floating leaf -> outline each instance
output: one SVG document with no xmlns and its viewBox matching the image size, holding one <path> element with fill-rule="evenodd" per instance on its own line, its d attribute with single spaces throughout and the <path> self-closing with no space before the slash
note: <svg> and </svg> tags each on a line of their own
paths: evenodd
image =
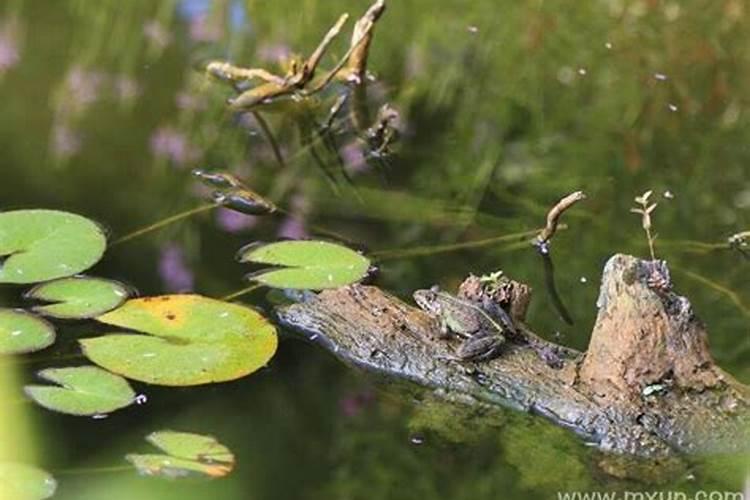
<svg viewBox="0 0 750 500">
<path fill-rule="evenodd" d="M 0 462 L 0 498 L 4 499 L 23 500 L 41 500 L 49 498 L 54 494 L 57 486 L 55 479 L 47 472 L 38 468 L 25 464 L 10 462 Z"/>
<path fill-rule="evenodd" d="M 233 469 L 235 461 L 234 455 L 228 448 L 217 441 L 214 437 L 191 433 L 168 431 L 161 431 L 150 434 L 146 439 L 166 454 L 129 454 L 125 458 L 134 465 L 142 474 L 172 477 L 182 477 L 193 474 L 199 474 L 215 478 L 225 476 Z"/>
<path fill-rule="evenodd" d="M 251 276 L 252 279 L 266 285 L 278 288 L 312 289 L 317 290 L 344 286 L 361 280 L 369 271 L 370 261 L 358 252 L 340 245 L 323 241 L 284 241 L 261 245 L 253 244 L 240 250 L 239 261 L 284 266 L 280 269 L 263 270 Z"/>
<path fill-rule="evenodd" d="M 126 380 L 119 376 L 93 366 L 45 369 L 37 373 L 39 377 L 62 386 L 30 385 L 25 386 L 26 393 L 36 402 L 47 409 L 73 415 L 93 415 L 109 413 L 132 404 L 135 399 L 136 395 Z"/>
<path fill-rule="evenodd" d="M 103 314 L 121 305 L 127 298 L 129 294 L 127 287 L 120 283 L 100 278 L 80 277 L 69 277 L 37 285 L 27 293 L 25 297 L 53 303 L 34 307 L 35 311 L 44 315 L 64 319 L 78 319 L 89 318 Z"/>
<path fill-rule="evenodd" d="M 153 433 L 147 437 L 148 441 L 161 450 L 166 454 L 132 454 L 126 455 L 126 459 L 132 463 L 141 473 L 149 475 L 160 475 L 170 477 L 182 477 L 196 473 L 212 477 L 222 477 L 228 474 L 234 467 L 235 458 L 231 451 L 212 437 L 197 434 L 171 431 L 162 431 Z"/>
<path fill-rule="evenodd" d="M 7 257 L 0 267 L 0 283 L 29 284 L 69 276 L 82 272 L 95 264 L 102 256 L 106 247 L 106 238 L 100 227 L 90 220 L 78 215 L 60 211 L 33 209 L 0 213 L 0 257 Z"/>
<path fill-rule="evenodd" d="M 20 310 L 0 308 L 0 354 L 16 354 L 34 352 L 50 346 L 55 341 L 55 331 L 53 326 L 48 322 L 29 313 Z"/>
<path fill-rule="evenodd" d="M 119 333 L 81 340 L 84 353 L 91 361 L 111 371 L 132 379 L 154 384 L 177 386 L 195 385 L 232 380 L 246 375 L 265 365 L 275 352 L 277 344 L 276 329 L 261 315 L 252 309 L 196 295 L 167 295 L 130 300 L 119 308 L 97 318 L 101 322 L 150 334 L 146 335 Z"/>
</svg>

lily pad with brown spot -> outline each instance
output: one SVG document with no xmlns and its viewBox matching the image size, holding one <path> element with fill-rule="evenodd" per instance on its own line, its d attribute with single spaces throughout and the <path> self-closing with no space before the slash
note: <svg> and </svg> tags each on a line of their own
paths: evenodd
<svg viewBox="0 0 750 500">
<path fill-rule="evenodd" d="M 217 441 L 215 437 L 191 433 L 171 431 L 167 430 L 152 433 L 146 439 L 165 454 L 129 454 L 125 458 L 134 465 L 139 472 L 146 475 L 155 475 L 175 478 L 196 475 L 206 476 L 214 478 L 223 477 L 233 470 L 235 459 L 233 453 L 225 446 Z"/>
<path fill-rule="evenodd" d="M 148 335 L 119 332 L 80 341 L 85 355 L 93 362 L 113 372 L 135 380 L 153 384 L 172 386 L 188 386 L 233 380 L 249 374 L 262 367 L 271 359 L 277 348 L 276 329 L 267 319 L 253 309 L 197 295 L 167 295 L 129 300 L 119 308 L 96 318 L 100 322 L 141 332 Z"/>
</svg>

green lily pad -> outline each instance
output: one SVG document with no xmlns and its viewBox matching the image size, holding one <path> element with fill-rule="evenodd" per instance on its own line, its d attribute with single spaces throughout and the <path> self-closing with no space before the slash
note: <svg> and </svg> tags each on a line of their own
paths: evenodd
<svg viewBox="0 0 750 500">
<path fill-rule="evenodd" d="M 60 319 L 80 319 L 89 318 L 103 314 L 120 306 L 127 298 L 129 294 L 128 288 L 119 282 L 98 278 L 80 276 L 60 279 L 38 285 L 31 289 L 25 296 L 29 298 L 53 303 L 52 304 L 36 306 L 32 309 L 38 313 Z"/>
<path fill-rule="evenodd" d="M 46 321 L 36 316 L 21 310 L 0 308 L 0 354 L 17 354 L 33 352 L 43 349 L 54 343 L 55 337 L 54 327 Z"/>
<path fill-rule="evenodd" d="M 262 270 L 250 276 L 251 279 L 268 286 L 279 288 L 307 289 L 318 290 L 343 286 L 357 282 L 366 276 L 370 268 L 370 260 L 350 248 L 329 242 L 309 240 L 311 241 L 284 241 L 268 244 L 253 244 L 240 250 L 239 261 L 271 265 L 282 267 Z"/>
<path fill-rule="evenodd" d="M 24 464 L 12 462 L 0 462 L 0 498 L 4 499 L 23 500 L 41 500 L 49 498 L 54 495 L 57 487 L 57 483 L 53 477 L 47 472 L 36 467 Z"/>
<path fill-rule="evenodd" d="M 115 373 L 146 383 L 173 386 L 187 386 L 233 380 L 249 374 L 265 365 L 276 351 L 277 339 L 275 327 L 259 313 L 249 308 L 196 295 L 166 295 L 129 300 L 119 308 L 96 319 L 101 322 L 150 334 L 146 335 L 115 333 L 80 341 L 85 355 L 93 362 Z"/>
<path fill-rule="evenodd" d="M 119 376 L 93 366 L 45 369 L 37 373 L 40 378 L 59 384 L 61 386 L 35 385 L 28 385 L 24 388 L 27 395 L 40 405 L 51 410 L 73 415 L 88 416 L 109 413 L 121 408 L 128 406 L 134 402 L 136 395 L 126 380 Z"/>
<path fill-rule="evenodd" d="M 88 269 L 101 259 L 106 247 L 106 238 L 102 230 L 96 223 L 76 214 L 52 210 L 32 209 L 0 213 L 0 257 L 8 257 L 0 266 L 0 283 L 29 284 L 74 275 Z"/>
<path fill-rule="evenodd" d="M 233 469 L 235 461 L 234 455 L 228 448 L 217 441 L 214 437 L 191 433 L 168 431 L 161 431 L 150 434 L 146 439 L 166 454 L 129 454 L 125 458 L 134 465 L 142 474 L 172 477 L 180 477 L 197 474 L 214 478 L 226 476 Z"/>
</svg>

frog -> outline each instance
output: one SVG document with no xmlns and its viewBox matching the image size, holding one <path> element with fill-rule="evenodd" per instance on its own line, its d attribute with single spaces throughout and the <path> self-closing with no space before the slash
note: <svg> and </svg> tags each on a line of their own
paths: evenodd
<svg viewBox="0 0 750 500">
<path fill-rule="evenodd" d="M 506 342 L 506 334 L 512 327 L 507 316 L 503 317 L 494 316 L 484 309 L 480 304 L 470 300 L 463 299 L 442 291 L 437 287 L 415 291 L 413 296 L 418 306 L 429 315 L 439 320 L 441 336 L 446 337 L 454 334 L 464 339 L 456 351 L 457 359 L 463 361 L 483 361 L 491 359 L 497 356 Z"/>
</svg>

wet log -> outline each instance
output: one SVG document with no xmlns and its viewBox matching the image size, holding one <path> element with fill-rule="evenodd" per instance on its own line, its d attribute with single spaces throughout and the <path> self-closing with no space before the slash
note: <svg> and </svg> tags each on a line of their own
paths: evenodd
<svg viewBox="0 0 750 500">
<path fill-rule="evenodd" d="M 582 353 L 545 341 L 519 321 L 526 341 L 511 343 L 499 357 L 485 362 L 456 361 L 453 356 L 454 342 L 440 337 L 435 321 L 422 311 L 373 286 L 354 285 L 310 295 L 303 301 L 277 309 L 279 321 L 326 349 L 351 366 L 418 384 L 452 400 L 498 405 L 542 416 L 575 432 L 604 450 L 650 458 L 669 457 L 676 453 L 740 452 L 750 448 L 750 389 L 716 366 L 709 352 L 706 329 L 695 314 L 688 300 L 674 292 L 665 262 L 647 261 L 617 254 L 605 265 L 598 304 L 599 311 L 588 351 Z M 554 353 L 554 363 L 544 353 Z"/>
</svg>

